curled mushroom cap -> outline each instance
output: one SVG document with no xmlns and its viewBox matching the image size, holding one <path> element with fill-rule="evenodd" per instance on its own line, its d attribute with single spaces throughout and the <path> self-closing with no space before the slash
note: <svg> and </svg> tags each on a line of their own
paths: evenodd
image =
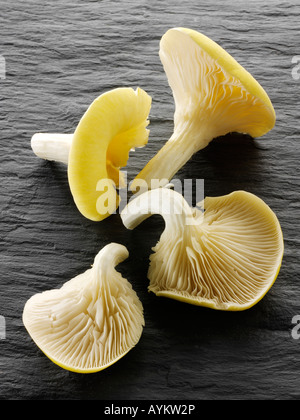
<svg viewBox="0 0 300 420">
<path fill-rule="evenodd" d="M 151 98 L 146 92 L 139 88 L 135 91 L 130 88 L 118 88 L 105 93 L 95 100 L 88 109 L 77 126 L 74 134 L 45 134 L 39 133 L 33 136 L 31 143 L 33 151 L 38 157 L 49 160 L 62 162 L 68 165 L 68 176 L 70 188 L 76 205 L 80 212 L 87 218 L 93 221 L 101 221 L 115 212 L 121 202 L 115 188 L 124 187 L 124 179 L 120 169 L 126 166 L 129 158 L 129 152 L 136 148 L 145 146 L 148 142 L 149 134 L 147 127 L 149 123 L 148 117 L 151 106 Z"/>
<path fill-rule="evenodd" d="M 274 108 L 266 92 L 256 80 L 232 57 L 216 43 L 204 35 L 196 31 L 184 28 L 176 28 L 168 30 L 161 40 L 160 47 L 160 56 L 175 100 L 174 132 L 171 138 L 138 175 L 131 188 L 135 190 L 140 178 L 146 182 L 151 189 L 151 180 L 159 180 L 168 183 L 178 171 L 195 153 L 204 148 L 215 138 L 234 132 L 250 135 L 254 138 L 263 136 L 274 127 L 276 119 Z"/>
<path fill-rule="evenodd" d="M 163 296 L 193 304 L 219 310 L 240 311 L 250 308 L 260 301 L 270 289 L 278 276 L 282 261 L 284 249 L 283 237 L 279 221 L 271 209 L 259 197 L 244 191 L 238 191 L 226 196 L 214 198 L 207 198 L 201 204 L 205 212 L 190 207 L 182 195 L 166 188 L 146 192 L 130 202 L 121 215 L 124 225 L 129 229 L 133 229 L 152 214 L 161 214 L 166 222 L 165 229 L 150 258 L 151 262 L 148 275 L 150 281 L 149 290 L 159 296 Z"/>
<path fill-rule="evenodd" d="M 124 247 L 114 243 L 105 247 L 96 257 L 92 268 L 68 282 L 60 289 L 48 291 L 34 296 L 26 303 L 23 314 L 23 322 L 29 334 L 40 349 L 56 364 L 65 369 L 79 373 L 91 373 L 100 371 L 112 365 L 125 355 L 139 342 L 144 324 L 143 308 L 141 302 L 128 281 L 113 268 L 128 257 L 128 250 Z"/>
</svg>

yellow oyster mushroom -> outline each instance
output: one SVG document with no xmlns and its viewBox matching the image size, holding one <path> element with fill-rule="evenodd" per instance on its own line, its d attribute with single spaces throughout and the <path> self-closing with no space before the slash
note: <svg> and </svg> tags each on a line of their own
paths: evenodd
<svg viewBox="0 0 300 420">
<path fill-rule="evenodd" d="M 85 374 L 98 372 L 112 365 L 124 356 L 139 342 L 144 326 L 143 306 L 129 282 L 113 268 L 128 257 L 128 252 L 126 248 L 118 244 L 113 243 L 105 247 L 96 257 L 93 267 L 65 284 L 62 288 L 44 292 L 33 296 L 25 305 L 23 315 L 23 322 L 29 334 L 37 345 L 52 362 L 67 370 Z"/>
<path fill-rule="evenodd" d="M 131 186 L 134 192 L 140 184 L 139 179 L 144 180 L 149 188 L 154 188 L 151 184 L 151 180 L 159 180 L 161 186 L 170 182 L 172 178 L 186 163 L 195 153 L 204 148 L 215 138 L 234 132 L 246 134 L 256 138 L 264 135 L 274 127 L 276 120 L 275 111 L 268 95 L 259 83 L 231 56 L 221 47 L 203 34 L 187 28 L 172 28 L 162 37 L 160 45 L 160 57 L 173 93 L 175 104 L 174 127 L 173 135 L 138 175 Z"/>
<path fill-rule="evenodd" d="M 31 141 L 31 145 L 34 152 L 38 157 L 48 160 L 61 162 L 68 165 L 68 176 L 70 188 L 76 205 L 80 212 L 87 218 L 93 221 L 101 221 L 115 212 L 121 202 L 115 188 L 124 187 L 124 180 L 120 169 L 126 166 L 129 158 L 129 152 L 133 149 L 144 146 L 148 143 L 149 133 L 147 127 L 149 123 L 148 117 L 151 106 L 151 98 L 143 89 L 119 88 L 105 93 L 95 100 L 88 109 L 79 123 L 74 134 L 47 134 L 39 133 L 34 135 Z"/>
<path fill-rule="evenodd" d="M 204 210 L 192 209 L 181 194 L 167 188 L 160 188 L 142 194 L 130 202 L 121 214 L 124 225 L 129 229 L 133 229 L 154 213 L 164 216 L 166 227 L 150 258 L 151 262 L 148 275 L 150 281 L 149 290 L 158 296 L 162 296 L 192 304 L 227 311 L 241 311 L 251 308 L 263 298 L 273 285 L 279 273 L 283 258 L 284 246 L 282 231 L 277 217 L 267 204 L 253 194 L 243 191 L 238 191 L 226 196 L 205 199 L 201 206 Z"/>
</svg>

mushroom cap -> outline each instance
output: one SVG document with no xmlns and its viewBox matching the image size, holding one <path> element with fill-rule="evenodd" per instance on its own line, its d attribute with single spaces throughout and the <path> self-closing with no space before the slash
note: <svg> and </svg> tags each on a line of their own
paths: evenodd
<svg viewBox="0 0 300 420">
<path fill-rule="evenodd" d="M 223 48 L 206 36 L 194 30 L 183 28 L 173 28 L 166 32 L 161 41 L 160 56 L 173 92 L 176 106 L 175 119 L 175 128 L 183 124 L 189 123 L 193 120 L 200 120 L 202 128 L 206 120 L 205 134 L 208 140 L 233 132 L 248 134 L 254 138 L 262 136 L 274 127 L 276 120 L 275 112 L 269 96 L 258 82 L 229 54 Z"/>
<path fill-rule="evenodd" d="M 34 341 L 50 360 L 64 369 L 79 373 L 92 373 L 100 371 L 112 365 L 130 351 L 140 340 L 144 324 L 143 307 L 131 284 L 113 268 L 129 256 L 126 247 L 113 243 L 105 247 L 96 257 L 93 267 L 65 284 L 62 288 L 44 292 L 34 296 L 26 303 L 23 314 L 23 322 L 28 332 Z"/>
<path fill-rule="evenodd" d="M 120 200 L 115 188 L 124 187 L 120 168 L 127 166 L 129 153 L 132 149 L 145 146 L 148 142 L 149 132 L 146 128 L 149 123 L 148 117 L 151 106 L 151 97 L 143 90 L 139 88 L 135 91 L 131 88 L 118 88 L 105 93 L 95 100 L 83 116 L 75 132 L 69 156 L 68 173 L 70 188 L 75 202 L 80 212 L 87 218 L 93 221 L 100 221 L 113 214 L 118 207 Z"/>
<path fill-rule="evenodd" d="M 192 304 L 227 311 L 241 311 L 251 308 L 263 298 L 273 285 L 279 273 L 282 262 L 284 250 L 283 236 L 279 222 L 275 214 L 266 203 L 253 194 L 243 191 L 238 191 L 223 197 L 208 197 L 200 204 L 204 211 L 190 208 L 182 195 L 172 190 L 164 188 L 144 193 L 129 203 L 122 213 L 123 224 L 129 229 L 133 229 L 152 214 L 161 214 L 166 222 L 166 227 L 150 258 L 148 277 L 150 281 L 149 290 L 159 296 L 166 297 Z"/>
<path fill-rule="evenodd" d="M 151 255 L 151 265 L 149 271 L 150 284 L 148 289 L 158 296 L 164 296 L 185 302 L 218 310 L 235 311 L 241 311 L 251 308 L 261 300 L 272 287 L 278 276 L 282 262 L 284 250 L 283 236 L 278 219 L 271 209 L 260 199 L 254 195 L 244 191 L 237 191 L 227 196 L 219 197 L 207 197 L 202 205 L 205 210 L 203 218 L 200 225 L 191 226 L 185 230 L 182 240 L 177 239 L 171 248 L 167 233 L 154 250 L 155 254 Z"/>
</svg>

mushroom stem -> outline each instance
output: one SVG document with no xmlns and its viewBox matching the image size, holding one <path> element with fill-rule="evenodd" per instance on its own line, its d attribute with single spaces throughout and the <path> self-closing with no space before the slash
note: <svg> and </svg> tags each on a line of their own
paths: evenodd
<svg viewBox="0 0 300 420">
<path fill-rule="evenodd" d="M 124 225 L 127 229 L 132 230 L 135 228 L 152 215 L 156 214 L 160 215 L 164 218 L 166 225 L 166 230 L 171 229 L 171 231 L 179 231 L 184 225 L 189 224 L 194 217 L 193 211 L 185 200 L 181 194 L 167 188 L 158 188 L 144 193 L 133 199 L 121 213 L 121 218 Z"/>
<path fill-rule="evenodd" d="M 94 267 L 101 267 L 102 271 L 107 272 L 111 271 L 112 267 L 114 268 L 124 261 L 129 257 L 129 253 L 126 247 L 122 245 L 115 243 L 111 243 L 102 249 L 95 259 L 94 263 Z"/>
<path fill-rule="evenodd" d="M 33 136 L 31 142 L 31 146 L 33 151 L 36 155 L 38 157 L 46 160 L 60 162 L 68 165 L 69 157 L 71 146 L 73 139 L 73 134 L 58 134 L 38 133 Z"/>
<path fill-rule="evenodd" d="M 194 154 L 203 149 L 208 145 L 214 136 L 205 129 L 201 127 L 195 131 L 194 127 L 184 124 L 180 127 L 176 128 L 172 136 L 154 157 L 150 161 L 138 175 L 131 185 L 131 190 L 135 191 L 138 185 L 138 179 L 144 180 L 148 186 L 149 189 L 152 189 L 154 185 L 152 181 L 158 182 L 161 187 L 166 186 L 172 179 L 175 174 L 191 159 Z"/>
</svg>

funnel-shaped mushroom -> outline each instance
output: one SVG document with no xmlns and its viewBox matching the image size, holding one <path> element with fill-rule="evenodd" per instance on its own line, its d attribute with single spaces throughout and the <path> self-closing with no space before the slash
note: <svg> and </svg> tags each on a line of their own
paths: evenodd
<svg viewBox="0 0 300 420">
<path fill-rule="evenodd" d="M 183 28 L 176 28 L 168 31 L 162 38 L 160 48 L 160 56 L 175 100 L 174 132 L 171 138 L 145 167 L 133 182 L 132 187 L 133 192 L 139 184 L 138 178 L 144 180 L 151 189 L 151 180 L 160 180 L 162 186 L 164 179 L 167 184 L 178 171 L 195 153 L 204 148 L 215 138 L 234 132 L 250 135 L 254 138 L 262 136 L 274 127 L 276 119 L 274 108 L 267 94 L 257 81 L 223 49 L 213 41 L 205 36 L 195 31 Z"/>
<path fill-rule="evenodd" d="M 74 200 L 80 212 L 87 218 L 94 221 L 100 221 L 113 214 L 118 207 L 120 200 L 115 188 L 124 187 L 120 168 L 125 167 L 129 157 L 129 153 L 133 148 L 146 146 L 150 132 L 145 128 L 149 125 L 148 117 L 151 106 L 151 98 L 146 92 L 139 88 L 135 91 L 130 88 L 120 88 L 105 93 L 95 100 L 82 118 L 74 134 L 70 135 L 54 134 L 38 134 L 34 135 L 31 142 L 33 151 L 38 157 L 49 160 L 62 162 L 68 165 L 68 175 L 70 187 Z"/>
<path fill-rule="evenodd" d="M 34 296 L 26 303 L 23 315 L 23 322 L 29 334 L 40 349 L 56 364 L 65 369 L 79 373 L 92 373 L 100 371 L 112 365 L 125 355 L 139 342 L 143 329 L 144 323 L 143 308 L 141 303 L 129 282 L 113 268 L 128 257 L 128 250 L 124 247 L 114 243 L 105 247 L 96 257 L 92 268 L 67 283 L 60 289 L 48 291 Z"/>
<path fill-rule="evenodd" d="M 148 276 L 150 280 L 149 290 L 159 296 L 163 296 L 200 306 L 204 306 L 219 310 L 240 311 L 250 308 L 263 298 L 275 282 L 280 269 L 284 250 L 282 231 L 276 215 L 262 200 L 250 193 L 239 191 L 223 197 L 205 199 L 201 205 L 205 211 L 190 208 L 183 196 L 172 190 L 164 188 L 146 192 L 130 202 L 121 215 L 124 225 L 129 229 L 133 229 L 152 214 L 161 214 L 167 224 L 152 256 Z"/>
</svg>

